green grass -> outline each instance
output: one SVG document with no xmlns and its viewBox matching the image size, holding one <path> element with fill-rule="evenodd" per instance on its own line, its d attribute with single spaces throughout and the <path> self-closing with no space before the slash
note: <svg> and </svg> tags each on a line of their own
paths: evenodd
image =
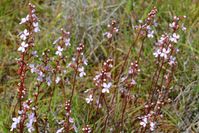
<svg viewBox="0 0 199 133">
<path fill-rule="evenodd" d="M 131 34 L 131 24 L 135 25 L 139 19 L 143 20 L 154 5 L 158 8 L 158 20 L 161 26 L 158 26 L 158 37 L 168 28 L 168 22 L 171 22 L 173 15 L 186 15 L 187 17 L 185 24 L 187 31 L 181 35 L 181 41 L 176 45 L 180 50 L 178 57 L 178 69 L 176 73 L 171 96 L 173 100 L 172 104 L 164 108 L 165 118 L 163 122 L 169 128 L 162 127 L 161 131 L 173 132 L 175 131 L 180 132 L 184 131 L 191 132 L 197 132 L 199 129 L 199 100 L 197 99 L 199 94 L 199 8 L 199 2 L 195 0 L 151 0 L 147 1 L 143 0 L 68 0 L 59 0 L 55 1 L 51 0 L 33 0 L 32 3 L 36 5 L 37 13 L 40 20 L 41 31 L 37 36 L 35 49 L 41 54 L 47 48 L 53 49 L 52 43 L 60 34 L 60 29 L 63 28 L 71 31 L 72 35 L 71 41 L 72 47 L 69 51 L 69 57 L 73 55 L 73 52 L 78 43 L 83 39 L 86 43 L 86 55 L 91 63 L 91 66 L 101 66 L 97 64 L 102 61 L 98 57 L 107 57 L 109 52 L 107 49 L 105 39 L 102 34 L 106 31 L 106 26 L 110 20 L 115 19 L 119 22 L 120 31 L 123 33 L 117 40 L 118 47 L 117 51 L 119 55 L 126 53 L 133 40 Z M 20 19 L 26 15 L 28 10 L 27 7 L 28 2 L 20 0 L 1 0 L 0 3 L 0 85 L 0 132 L 8 133 L 11 123 L 11 116 L 16 102 L 18 78 L 16 72 L 18 67 L 15 58 L 19 57 L 17 51 L 19 40 L 17 35 L 24 27 L 19 25 Z M 55 92 L 52 102 L 51 112 L 46 115 L 48 99 L 44 97 L 39 103 L 41 118 L 43 122 L 47 116 L 49 122 L 51 131 L 55 132 L 57 128 L 54 119 L 61 118 L 64 111 L 62 97 L 58 88 Z M 139 82 L 143 82 L 146 84 L 138 87 L 141 92 L 139 96 L 144 97 L 151 82 L 146 82 L 154 69 L 153 67 L 144 67 L 153 64 L 152 46 L 155 40 L 151 40 L 147 39 L 144 44 L 144 49 L 143 58 L 141 62 L 143 65 L 141 75 Z M 83 119 L 87 119 L 85 115 L 87 106 L 83 101 L 83 95 L 76 95 L 74 100 L 73 115 L 79 131 L 83 123 Z M 140 110 L 140 106 L 128 109 L 129 115 L 136 115 Z M 136 54 L 139 49 L 140 43 L 138 42 L 133 48 L 133 57 L 137 56 Z M 95 123 L 99 123 L 94 132 L 100 131 L 101 118 Z M 33 89 L 33 83 L 28 82 L 27 86 Z M 93 85 L 82 86 L 84 91 Z M 89 73 L 94 73 L 91 68 Z M 132 130 L 130 125 L 127 129 Z M 80 86 L 83 84 L 80 82 Z M 138 93 L 136 91 L 132 93 Z"/>
</svg>

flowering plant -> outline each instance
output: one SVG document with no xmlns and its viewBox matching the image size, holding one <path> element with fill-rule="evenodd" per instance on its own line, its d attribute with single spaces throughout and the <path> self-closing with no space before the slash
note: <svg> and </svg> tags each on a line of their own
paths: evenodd
<svg viewBox="0 0 199 133">
<path fill-rule="evenodd" d="M 108 53 L 104 60 L 100 61 L 94 74 L 90 70 L 95 65 L 87 54 L 89 50 L 84 37 L 76 47 L 73 43 L 73 35 L 68 31 L 61 29 L 61 36 L 52 43 L 53 48 L 44 50 L 40 56 L 34 49 L 35 43 L 35 33 L 41 31 L 38 24 L 39 20 L 36 14 L 35 6 L 29 3 L 29 14 L 24 18 L 22 18 L 20 24 L 25 24 L 27 27 L 23 32 L 19 33 L 21 43 L 17 50 L 20 56 L 18 60 L 19 67 L 18 102 L 14 111 L 13 122 L 10 131 L 17 131 L 21 133 L 26 131 L 31 132 L 47 132 L 52 130 L 57 133 L 68 132 L 79 132 L 81 127 L 81 132 L 89 133 L 94 131 L 98 124 L 102 127 L 99 131 L 108 132 L 108 127 L 113 132 L 127 132 L 126 125 L 128 124 L 127 119 L 132 118 L 137 132 L 150 132 L 157 129 L 159 121 L 163 116 L 162 111 L 163 107 L 171 101 L 169 97 L 174 75 L 177 68 L 177 54 L 179 50 L 176 45 L 180 40 L 180 33 L 177 32 L 181 27 L 184 32 L 187 29 L 180 22 L 186 16 L 180 17 L 174 16 L 173 20 L 169 25 L 169 30 L 161 35 L 159 39 L 155 42 L 153 48 L 154 52 L 152 52 L 154 64 L 154 71 L 150 79 L 151 84 L 147 90 L 148 92 L 145 99 L 139 95 L 140 91 L 135 95 L 133 91 L 143 84 L 138 80 L 143 73 L 142 70 L 145 46 L 144 44 L 145 40 L 157 37 L 158 32 L 154 29 L 157 27 L 156 17 L 159 11 L 155 7 L 149 12 L 145 20 L 137 25 L 133 26 L 135 37 L 132 43 L 129 47 L 126 54 L 125 52 L 119 57 L 117 53 L 117 40 L 122 33 L 119 28 L 119 22 L 113 19 L 107 27 L 107 32 L 104 33 Z M 49 100 L 44 104 L 47 105 L 46 113 L 51 119 L 43 121 L 40 108 L 45 96 Z M 85 106 L 81 110 L 85 119 L 78 121 L 79 117 L 75 112 L 77 104 L 82 104 Z M 34 86 L 34 90 L 25 86 L 28 75 L 33 78 Z M 136 116 L 132 115 L 128 111 L 137 106 L 141 106 Z M 132 51 L 133 47 L 140 42 L 141 42 L 136 54 L 138 56 L 133 56 Z M 52 120 L 57 124 L 56 129 L 51 129 L 48 121 Z M 58 97 L 61 97 L 59 103 L 52 101 Z M 67 54 L 72 51 L 71 55 Z"/>
</svg>

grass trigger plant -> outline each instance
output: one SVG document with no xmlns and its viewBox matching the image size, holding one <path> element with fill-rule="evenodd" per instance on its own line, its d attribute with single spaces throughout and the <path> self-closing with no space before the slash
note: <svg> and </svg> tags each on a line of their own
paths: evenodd
<svg viewBox="0 0 199 133">
<path fill-rule="evenodd" d="M 14 129 L 18 129 L 20 133 L 23 133 L 24 131 L 25 122 L 28 118 L 29 122 L 26 125 L 28 132 L 30 132 L 34 131 L 33 124 L 35 122 L 36 122 L 34 111 L 35 110 L 34 106 L 31 110 L 30 104 L 32 103 L 32 100 L 25 101 L 27 94 L 27 89 L 25 85 L 26 76 L 28 69 L 29 71 L 28 61 L 30 60 L 31 56 L 30 51 L 31 53 L 31 49 L 34 45 L 34 34 L 40 31 L 38 25 L 38 19 L 36 15 L 35 14 L 35 6 L 29 3 L 29 14 L 24 18 L 22 18 L 20 24 L 24 24 L 28 27 L 24 31 L 19 34 L 19 36 L 22 42 L 18 50 L 20 53 L 20 58 L 18 61 L 19 67 L 18 71 L 20 82 L 18 85 L 18 102 L 19 106 L 18 117 L 13 118 L 13 122 L 10 131 L 14 131 Z M 28 112 L 33 112 L 29 114 L 28 113 Z"/>
<path fill-rule="evenodd" d="M 19 33 L 21 43 L 17 50 L 21 58 L 17 60 L 19 67 L 18 72 L 19 78 L 18 89 L 18 101 L 15 106 L 10 131 L 23 133 L 28 132 L 45 133 L 50 132 L 63 133 L 76 132 L 91 133 L 100 132 L 104 133 L 109 132 L 136 132 L 140 133 L 153 132 L 161 132 L 165 131 L 160 128 L 164 119 L 164 108 L 172 102 L 171 89 L 174 88 L 175 81 L 174 77 L 177 70 L 179 49 L 178 45 L 182 37 L 180 30 L 186 31 L 186 27 L 180 23 L 186 16 L 180 17 L 174 16 L 172 22 L 168 24 L 168 30 L 163 31 L 162 35 L 158 37 L 158 32 L 163 28 L 157 23 L 158 9 L 154 6 L 143 21 L 135 21 L 139 24 L 130 28 L 129 23 L 113 20 L 107 26 L 107 31 L 102 35 L 101 33 L 105 30 L 100 31 L 100 37 L 94 39 L 99 40 L 105 36 L 105 40 L 100 41 L 97 51 L 104 57 L 94 62 L 92 54 L 96 51 L 91 51 L 87 44 L 95 41 L 91 36 L 90 31 L 93 27 L 88 30 L 82 29 L 81 34 L 77 34 L 77 30 L 66 25 L 66 29 L 70 29 L 70 32 L 62 28 L 60 34 L 54 42 L 52 41 L 50 46 L 45 46 L 45 49 L 35 50 L 35 39 L 36 33 L 40 31 L 39 22 L 34 5 L 29 4 L 29 12 L 27 16 L 21 19 L 20 25 L 24 25 L 25 29 Z M 119 44 L 128 43 L 127 50 L 122 49 L 126 47 Z M 154 46 L 148 45 L 147 47 L 147 42 L 154 42 Z M 69 23 L 72 27 L 74 19 L 70 19 Z M 129 40 L 122 35 L 127 35 Z M 87 53 L 91 53 L 89 57 Z M 27 81 L 31 81 L 30 85 Z M 80 42 L 79 38 L 82 38 Z"/>
</svg>

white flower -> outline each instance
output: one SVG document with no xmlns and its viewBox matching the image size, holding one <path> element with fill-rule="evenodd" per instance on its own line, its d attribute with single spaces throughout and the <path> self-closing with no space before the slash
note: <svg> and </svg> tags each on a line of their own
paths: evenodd
<svg viewBox="0 0 199 133">
<path fill-rule="evenodd" d="M 52 81 L 51 82 L 51 77 L 49 75 L 47 78 L 46 76 L 46 81 L 48 86 L 50 86 Z"/>
<path fill-rule="evenodd" d="M 59 129 L 58 129 L 56 133 L 62 133 L 62 132 L 64 129 L 64 127 L 63 127 Z"/>
<path fill-rule="evenodd" d="M 26 103 L 28 102 L 24 102 L 23 105 L 24 110 L 25 109 L 29 109 L 31 107 Z"/>
<path fill-rule="evenodd" d="M 170 41 L 176 43 L 177 43 L 177 42 L 180 37 L 181 36 L 175 33 L 174 32 L 172 36 L 170 36 Z"/>
<path fill-rule="evenodd" d="M 84 71 L 84 67 L 79 67 L 81 68 L 78 68 L 79 73 L 80 71 L 79 76 L 82 77 L 86 75 L 86 73 Z"/>
<path fill-rule="evenodd" d="M 56 80 L 56 84 L 58 84 L 60 82 L 61 78 L 58 76 L 57 75 L 55 82 Z"/>
<path fill-rule="evenodd" d="M 186 26 L 185 28 L 184 24 L 182 24 L 182 30 L 185 31 L 186 31 Z"/>
<path fill-rule="evenodd" d="M 22 18 L 20 23 L 18 24 L 23 24 L 27 22 L 29 19 L 29 15 L 27 15 L 26 18 Z"/>
<path fill-rule="evenodd" d="M 107 38 L 111 38 L 112 36 L 113 35 L 109 32 L 108 31 Z"/>
<path fill-rule="evenodd" d="M 154 31 L 149 31 L 147 35 L 148 38 L 153 38 L 154 36 Z"/>
<path fill-rule="evenodd" d="M 20 23 L 18 24 L 22 24 L 27 22 L 26 18 L 22 18 Z"/>
<path fill-rule="evenodd" d="M 146 127 L 146 126 L 148 122 L 147 121 L 147 117 L 143 117 L 141 122 L 140 123 L 141 126 Z"/>
<path fill-rule="evenodd" d="M 176 34 L 175 32 L 173 35 L 174 38 L 179 39 L 180 37 L 180 35 Z"/>
<path fill-rule="evenodd" d="M 65 44 L 67 47 L 71 45 L 70 42 L 70 38 L 64 40 Z"/>
<path fill-rule="evenodd" d="M 18 114 L 21 115 L 23 112 L 23 110 L 18 110 Z"/>
<path fill-rule="evenodd" d="M 84 65 L 88 65 L 88 61 L 83 55 L 83 63 Z"/>
<path fill-rule="evenodd" d="M 74 123 L 74 122 L 73 118 L 69 117 L 69 121 L 70 123 Z"/>
<path fill-rule="evenodd" d="M 62 49 L 59 45 L 57 48 L 57 50 L 55 54 L 61 56 L 62 56 L 63 47 Z"/>
<path fill-rule="evenodd" d="M 174 28 L 176 23 L 174 22 L 172 23 L 171 23 L 168 25 L 172 28 Z"/>
<path fill-rule="evenodd" d="M 103 86 L 102 93 L 109 93 L 109 90 L 112 85 L 112 83 L 110 82 L 108 83 L 103 83 Z"/>
<path fill-rule="evenodd" d="M 186 31 L 186 27 L 183 26 L 182 29 L 184 31 Z"/>
<path fill-rule="evenodd" d="M 39 23 L 38 25 L 38 22 L 33 22 L 33 26 L 36 27 L 38 27 Z"/>
<path fill-rule="evenodd" d="M 169 65 L 171 65 L 175 64 L 176 57 L 170 56 L 169 63 Z"/>
<path fill-rule="evenodd" d="M 19 116 L 16 118 L 11 119 L 13 120 L 13 122 L 11 126 L 11 130 L 9 131 L 13 131 L 16 127 L 17 129 L 17 124 L 19 124 L 21 119 L 21 117 Z"/>
<path fill-rule="evenodd" d="M 155 123 L 154 122 L 150 122 L 150 130 L 153 131 L 154 131 L 155 127 Z"/>
<path fill-rule="evenodd" d="M 154 20 L 153 24 L 156 28 L 158 25 L 158 24 L 156 20 Z"/>
<path fill-rule="evenodd" d="M 39 32 L 40 30 L 38 24 L 39 26 L 38 22 L 33 22 L 34 32 Z"/>
<path fill-rule="evenodd" d="M 104 35 L 108 38 L 110 38 L 108 39 L 112 38 L 112 34 L 110 32 L 106 32 L 102 35 Z"/>
<path fill-rule="evenodd" d="M 38 75 L 37 80 L 42 82 L 43 81 L 43 77 L 45 77 L 44 73 L 42 71 L 38 71 Z"/>
<path fill-rule="evenodd" d="M 36 33 L 40 31 L 39 27 L 35 27 L 34 29 L 34 33 L 35 31 Z"/>
<path fill-rule="evenodd" d="M 27 29 L 26 29 L 20 34 L 20 38 L 23 40 L 26 40 L 28 35 L 29 35 L 29 33 Z"/>
<path fill-rule="evenodd" d="M 164 36 L 163 34 L 160 39 L 159 39 L 157 43 L 156 41 L 156 45 L 161 46 L 164 42 L 164 41 L 166 38 L 165 34 Z"/>
<path fill-rule="evenodd" d="M 131 74 L 133 74 L 134 70 L 135 69 L 130 68 L 129 69 L 128 73 Z"/>
<path fill-rule="evenodd" d="M 27 124 L 26 122 L 26 127 L 28 128 L 28 132 L 30 133 L 34 131 L 33 123 L 36 122 L 35 115 L 36 114 L 32 113 L 28 115 L 28 120 L 29 120 Z"/>
<path fill-rule="evenodd" d="M 145 28 L 149 31 L 147 32 L 150 32 L 151 28 L 149 25 Z"/>
<path fill-rule="evenodd" d="M 132 78 L 131 83 L 132 85 L 136 85 L 136 81 L 133 79 Z"/>
<path fill-rule="evenodd" d="M 119 30 L 119 29 L 115 27 L 114 30 L 116 32 L 120 31 Z"/>
<path fill-rule="evenodd" d="M 35 64 L 31 64 L 29 65 L 31 72 L 32 73 L 33 73 L 37 71 L 36 66 L 35 68 Z"/>
<path fill-rule="evenodd" d="M 163 58 L 167 59 L 167 55 L 170 51 L 169 47 L 168 49 L 164 48 L 163 47 L 161 54 L 160 52 L 160 57 L 165 57 Z"/>
<path fill-rule="evenodd" d="M 37 52 L 38 51 L 32 51 L 32 55 L 35 57 L 38 57 Z"/>
<path fill-rule="evenodd" d="M 153 54 L 156 58 L 161 54 L 160 49 L 157 49 Z"/>
<path fill-rule="evenodd" d="M 142 20 L 138 20 L 139 23 L 143 23 L 143 21 Z"/>
<path fill-rule="evenodd" d="M 93 96 L 92 95 L 88 95 L 90 96 L 86 98 L 86 103 L 90 104 L 93 100 Z"/>
<path fill-rule="evenodd" d="M 22 42 L 20 48 L 19 46 L 18 51 L 23 52 L 25 52 L 25 48 L 28 47 L 28 46 L 29 45 L 24 42 Z"/>
</svg>

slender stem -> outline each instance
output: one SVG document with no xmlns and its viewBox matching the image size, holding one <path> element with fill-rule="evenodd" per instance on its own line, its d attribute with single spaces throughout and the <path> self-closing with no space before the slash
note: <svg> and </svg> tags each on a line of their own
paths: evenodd
<svg viewBox="0 0 199 133">
<path fill-rule="evenodd" d="M 77 72 L 78 74 L 79 61 L 78 62 L 79 58 L 79 52 L 77 55 L 76 63 L 77 65 L 75 70 L 75 74 L 73 78 L 73 80 L 72 93 L 70 98 L 70 102 L 72 105 L 72 100 L 74 93 L 76 82 Z"/>
<path fill-rule="evenodd" d="M 115 83 L 118 83 L 119 80 L 121 75 L 123 72 L 126 65 L 128 59 L 130 55 L 132 48 L 136 42 L 137 42 L 141 32 L 142 28 L 140 28 L 138 33 L 135 39 L 135 40 L 131 45 L 126 56 L 125 57 L 124 62 L 119 73 L 117 79 L 116 77 Z M 111 103 L 113 106 L 113 102 L 115 98 L 116 94 L 116 87 L 115 87 L 113 96 L 111 102 Z"/>
<path fill-rule="evenodd" d="M 104 129 L 104 133 L 106 131 L 107 121 L 108 123 L 109 112 L 109 108 L 105 98 L 103 94 L 103 98 L 107 109 L 107 115 L 105 121 L 105 125 L 103 131 Z"/>
<path fill-rule="evenodd" d="M 122 119 L 121 120 L 122 124 L 121 129 L 123 129 L 124 121 L 124 116 L 127 104 L 127 97 L 126 94 L 123 102 L 124 106 L 122 112 Z"/>
<path fill-rule="evenodd" d="M 77 52 L 76 65 L 77 63 L 75 70 L 75 74 L 73 78 L 73 80 L 72 93 L 70 99 L 70 105 L 72 108 L 72 102 L 74 94 L 76 82 L 77 73 L 78 73 L 79 62 L 79 58 L 80 54 L 78 53 Z M 69 132 L 69 122 L 70 124 L 69 120 L 70 116 L 68 116 L 67 121 L 67 126 L 66 131 Z"/>
</svg>

